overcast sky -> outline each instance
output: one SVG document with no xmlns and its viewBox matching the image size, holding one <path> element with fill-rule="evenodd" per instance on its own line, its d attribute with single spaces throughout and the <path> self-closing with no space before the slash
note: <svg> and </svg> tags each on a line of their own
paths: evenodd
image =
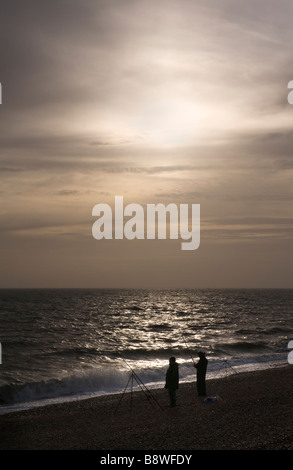
<svg viewBox="0 0 293 470">
<path fill-rule="evenodd" d="M 64 0 L 38 1 L 2 0 L 0 8 L 0 81 L 2 85 L 2 102 L 0 106 L 1 244 L 0 287 L 293 287 L 293 229 L 292 210 L 293 188 L 293 107 L 288 104 L 288 82 L 293 79 L 293 4 L 291 0 L 205 0 Z M 181 251 L 179 240 L 95 240 L 92 235 L 92 208 L 99 203 L 113 204 L 116 195 L 124 196 L 125 203 L 201 204 L 201 246 L 196 251 Z"/>
</svg>

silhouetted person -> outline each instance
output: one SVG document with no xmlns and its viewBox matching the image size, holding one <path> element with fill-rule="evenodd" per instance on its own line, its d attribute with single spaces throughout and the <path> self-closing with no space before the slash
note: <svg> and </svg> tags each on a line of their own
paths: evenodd
<svg viewBox="0 0 293 470">
<path fill-rule="evenodd" d="M 172 407 L 176 406 L 176 391 L 179 387 L 179 377 L 178 364 L 176 361 L 175 357 L 171 357 L 169 360 L 169 365 L 168 369 L 166 373 L 166 379 L 165 388 L 168 389 L 169 393 L 170 401 L 170 406 Z"/>
<path fill-rule="evenodd" d="M 205 380 L 208 361 L 205 356 L 205 353 L 199 351 L 198 355 L 200 359 L 199 360 L 194 366 L 197 370 L 197 386 L 198 396 L 205 396 L 206 394 L 206 385 Z"/>
</svg>

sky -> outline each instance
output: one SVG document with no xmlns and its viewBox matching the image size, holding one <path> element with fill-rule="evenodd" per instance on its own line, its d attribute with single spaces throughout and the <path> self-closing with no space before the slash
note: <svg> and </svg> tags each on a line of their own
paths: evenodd
<svg viewBox="0 0 293 470">
<path fill-rule="evenodd" d="M 0 238 L 0 287 L 181 288 L 293 288 L 293 227 L 292 212 L 293 190 L 293 106 L 288 103 L 288 84 L 293 78 L 293 4 L 291 0 L 205 0 L 66 0 L 38 1 L 2 0 L 0 8 L 0 80 L 2 87 L 2 103 L 0 107 Z M 179 240 L 95 240 L 92 234 L 93 206 L 102 203 L 113 207 L 115 196 L 123 196 L 125 205 L 135 203 L 145 208 L 150 204 L 200 204 L 200 244 L 197 250 L 182 251 Z"/>
</svg>

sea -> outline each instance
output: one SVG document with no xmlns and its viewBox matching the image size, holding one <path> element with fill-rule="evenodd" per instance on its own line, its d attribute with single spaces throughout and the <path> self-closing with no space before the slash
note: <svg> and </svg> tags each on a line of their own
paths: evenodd
<svg viewBox="0 0 293 470">
<path fill-rule="evenodd" d="M 179 366 L 180 383 L 195 382 L 195 367 L 199 351 L 205 352 L 208 362 L 207 378 L 219 378 L 242 372 L 288 365 L 288 342 L 293 339 L 293 289 L 166 289 L 162 290 L 134 289 L 0 289 L 0 414 L 56 403 L 112 394 L 119 394 L 144 387 L 148 390 L 164 387 L 166 370 L 171 356 L 175 356 Z"/>
</svg>

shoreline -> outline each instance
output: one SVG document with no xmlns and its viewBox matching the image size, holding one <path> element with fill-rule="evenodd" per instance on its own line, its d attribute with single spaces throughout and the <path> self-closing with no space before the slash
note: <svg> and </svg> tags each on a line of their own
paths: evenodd
<svg viewBox="0 0 293 470">
<path fill-rule="evenodd" d="M 104 397 L 113 395 L 114 396 L 120 395 L 123 393 L 124 387 L 119 390 L 112 391 L 92 392 L 86 392 L 78 394 L 64 395 L 48 398 L 43 398 L 27 401 L 4 404 L 0 404 L 0 417 L 9 413 L 33 410 L 35 408 L 53 405 L 57 405 L 79 401 Z M 284 358 L 280 358 L 273 361 L 255 363 L 251 363 L 239 365 L 227 365 L 226 369 L 212 370 L 208 370 L 207 379 L 210 381 L 220 380 L 230 375 L 254 372 L 275 368 L 284 367 L 288 365 L 288 361 Z M 142 385 L 149 389 L 150 392 L 157 389 L 162 389 L 164 386 L 164 381 L 159 382 L 143 383 L 138 376 L 138 379 Z M 188 377 L 180 378 L 180 386 L 194 382 L 196 373 L 194 372 L 192 376 Z M 142 389 L 135 380 L 133 387 L 133 391 L 139 391 Z M 131 390 L 128 383 L 127 391 Z"/>
<path fill-rule="evenodd" d="M 289 365 L 278 367 L 229 375 L 223 378 L 211 379 L 207 378 L 207 396 L 218 397 L 214 403 L 205 403 L 203 397 L 198 397 L 195 382 L 180 384 L 177 394 L 177 406 L 169 409 L 169 398 L 166 389 L 151 389 L 151 396 L 149 400 L 143 391 L 134 391 L 131 399 L 131 393 L 106 395 L 67 402 L 46 405 L 21 411 L 13 411 L 0 416 L 0 450 L 172 450 L 293 450 L 293 367 Z"/>
</svg>

